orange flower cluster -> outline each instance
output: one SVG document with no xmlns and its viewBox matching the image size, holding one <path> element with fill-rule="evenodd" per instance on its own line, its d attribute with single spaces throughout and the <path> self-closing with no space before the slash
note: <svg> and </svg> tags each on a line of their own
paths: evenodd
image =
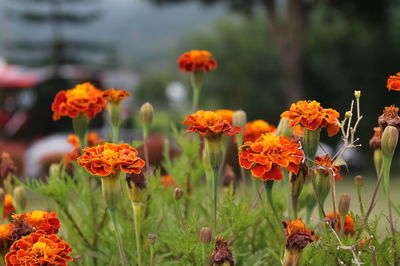
<svg viewBox="0 0 400 266">
<path fill-rule="evenodd" d="M 400 91 L 400 73 L 395 74 L 397 75 L 393 75 L 389 76 L 388 80 L 387 81 L 387 87 L 389 91 L 392 90 L 396 91 Z"/>
<path fill-rule="evenodd" d="M 218 114 L 224 119 L 227 120 L 231 123 L 233 122 L 233 118 L 234 112 L 233 110 L 225 109 L 219 109 L 214 112 Z"/>
<path fill-rule="evenodd" d="M 3 213 L 3 218 L 7 218 L 16 211 L 16 210 L 13 204 L 13 200 L 11 195 L 10 194 L 6 194 L 4 198 Z"/>
<path fill-rule="evenodd" d="M 80 113 L 84 113 L 88 118 L 92 118 L 98 113 L 102 111 L 106 106 L 106 102 L 103 95 L 104 93 L 100 90 L 94 87 L 91 83 L 87 82 L 85 83 L 79 84 L 72 89 L 65 91 L 59 91 L 56 96 L 52 104 L 51 108 L 53 112 L 53 120 L 59 120 L 63 116 L 67 116 L 71 118 L 76 118 Z"/>
<path fill-rule="evenodd" d="M 270 134 L 264 134 L 254 142 L 247 142 L 239 148 L 243 149 L 239 153 L 239 162 L 241 166 L 246 169 L 251 169 L 253 176 L 258 177 L 262 180 L 279 180 L 283 179 L 283 174 L 280 165 L 293 173 L 298 174 L 301 162 L 304 157 L 304 153 L 300 148 L 301 145 L 282 135 L 278 137 Z"/>
<path fill-rule="evenodd" d="M 281 221 L 285 229 L 286 244 L 286 248 L 290 250 L 299 250 L 303 249 L 308 245 L 306 244 L 310 243 L 314 241 L 314 232 L 305 227 L 305 223 L 302 220 L 298 219 L 290 222 L 285 221 Z"/>
<path fill-rule="evenodd" d="M 178 62 L 179 67 L 182 72 L 187 72 L 204 71 L 208 72 L 216 69 L 217 67 L 217 63 L 216 59 L 212 58 L 211 59 L 212 55 L 213 54 L 208 51 L 200 50 L 191 50 L 193 51 L 186 52 L 179 57 Z"/>
<path fill-rule="evenodd" d="M 229 136 L 234 135 L 240 133 L 241 129 L 240 127 L 234 126 L 227 120 L 223 119 L 220 115 L 214 112 L 210 111 L 206 111 L 200 110 L 193 114 L 187 116 L 185 121 L 182 124 L 189 126 L 188 131 L 195 132 L 204 137 L 215 137 L 220 135 L 225 134 Z"/>
<path fill-rule="evenodd" d="M 332 109 L 326 109 L 320 106 L 320 103 L 316 101 L 299 101 L 296 103 L 291 105 L 290 110 L 285 112 L 281 114 L 281 117 L 285 117 L 291 120 L 290 127 L 294 127 L 295 125 L 300 124 L 306 129 L 311 130 L 316 130 L 320 128 L 326 128 L 329 136 L 334 136 L 338 132 L 340 128 L 340 124 L 338 119 L 340 115 L 336 110 Z"/>
<path fill-rule="evenodd" d="M 246 123 L 245 132 L 244 131 L 243 141 L 251 141 L 253 142 L 257 140 L 262 134 L 267 133 L 275 133 L 277 128 L 271 125 L 267 122 L 263 120 L 256 120 Z"/>
<path fill-rule="evenodd" d="M 333 165 L 334 161 L 335 160 L 332 160 L 328 154 L 323 155 L 325 156 L 316 156 L 315 161 L 316 172 L 317 171 L 322 171 L 327 174 L 329 174 L 329 172 L 333 173 L 334 176 L 336 181 L 339 181 L 343 179 L 343 177 L 340 173 L 340 170 L 341 168 L 342 167 Z"/>
<path fill-rule="evenodd" d="M 118 104 L 126 97 L 130 96 L 131 94 L 124 90 L 116 90 L 113 88 L 105 91 L 104 94 L 105 99 L 111 104 Z"/>
<path fill-rule="evenodd" d="M 141 174 L 141 168 L 145 166 L 145 161 L 138 157 L 138 151 L 126 144 L 116 144 L 106 143 L 106 144 L 93 147 L 90 147 L 83 149 L 83 154 L 77 160 L 80 165 L 93 175 L 104 176 L 114 175 L 119 173 L 121 171 L 129 173 Z"/>
<path fill-rule="evenodd" d="M 72 251 L 71 247 L 61 239 L 55 235 L 48 235 L 41 233 L 33 233 L 13 243 L 5 258 L 6 266 L 17 265 L 67 265 L 68 261 L 72 261 L 74 259 L 69 255 Z"/>
<path fill-rule="evenodd" d="M 55 212 L 48 212 L 36 210 L 36 211 L 21 214 L 17 214 L 13 215 L 13 220 L 24 219 L 27 223 L 30 226 L 36 231 L 41 231 L 47 234 L 57 234 L 60 227 L 60 222 Z"/>
<path fill-rule="evenodd" d="M 346 215 L 344 221 L 345 234 L 353 236 L 355 232 L 354 229 L 354 222 L 353 218 L 349 215 Z M 336 212 L 336 230 L 339 231 L 341 230 L 340 216 L 339 212 Z M 334 219 L 334 213 L 332 212 L 327 214 L 326 213 L 326 218 L 328 218 L 332 223 Z"/>
</svg>

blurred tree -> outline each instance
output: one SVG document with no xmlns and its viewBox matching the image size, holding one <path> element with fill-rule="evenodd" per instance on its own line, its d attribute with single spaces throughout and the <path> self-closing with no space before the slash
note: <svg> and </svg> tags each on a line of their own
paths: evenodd
<svg viewBox="0 0 400 266">
<path fill-rule="evenodd" d="M 45 32 L 46 27 L 50 26 L 50 39 L 39 40 L 31 37 L 23 39 L 10 41 L 7 49 L 18 50 L 18 56 L 9 60 L 20 64 L 31 65 L 53 65 L 56 74 L 58 70 L 58 67 L 67 64 L 80 64 L 87 63 L 88 58 L 83 56 L 83 53 L 93 53 L 102 52 L 109 47 L 99 42 L 79 39 L 74 39 L 66 36 L 65 29 L 68 26 L 80 26 L 97 20 L 102 13 L 98 10 L 82 12 L 78 4 L 92 4 L 98 2 L 95 0 L 14 0 L 9 2 L 6 9 L 6 15 L 13 19 L 24 23 L 29 27 L 40 25 Z M 46 54 L 41 57 L 36 54 Z"/>
<path fill-rule="evenodd" d="M 302 59 L 304 48 L 304 44 L 309 27 L 311 17 L 317 5 L 327 3 L 347 15 L 349 19 L 354 18 L 373 23 L 379 21 L 379 23 L 385 22 L 386 8 L 387 0 L 377 1 L 371 1 L 355 0 L 351 1 L 341 0 L 331 0 L 327 1 L 311 0 L 289 0 L 285 1 L 273 0 L 149 0 L 155 4 L 178 3 L 196 1 L 206 4 L 225 3 L 234 9 L 246 14 L 248 14 L 256 10 L 263 10 L 266 16 L 271 38 L 276 48 L 279 58 L 282 80 L 282 87 L 287 103 L 290 103 L 299 99 L 304 98 L 304 92 L 302 78 Z"/>
</svg>

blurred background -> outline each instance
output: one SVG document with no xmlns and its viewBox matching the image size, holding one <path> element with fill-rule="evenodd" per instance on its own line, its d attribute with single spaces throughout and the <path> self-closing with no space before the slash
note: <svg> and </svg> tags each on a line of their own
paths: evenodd
<svg viewBox="0 0 400 266">
<path fill-rule="evenodd" d="M 132 128 L 138 128 L 137 114 L 141 104 L 149 100 L 156 108 L 155 132 L 169 132 L 171 121 L 179 124 L 190 109 L 191 92 L 188 74 L 179 72 L 176 61 L 183 52 L 194 49 L 210 50 L 218 61 L 218 70 L 207 75 L 200 101 L 202 109 L 242 109 L 247 112 L 249 120 L 263 119 L 277 126 L 280 115 L 292 102 L 303 99 L 314 99 L 320 101 L 322 106 L 335 108 L 342 114 L 349 109 L 354 90 L 362 90 L 361 107 L 364 118 L 359 131 L 362 147 L 359 153 L 352 155 L 355 167 L 363 167 L 364 171 L 372 170 L 372 150 L 367 146 L 378 117 L 384 106 L 398 103 L 400 95 L 386 90 L 386 77 L 400 71 L 400 0 L 367 1 L 357 0 L 108 0 L 4 0 L 0 4 L 0 150 L 9 152 L 20 166 L 21 174 L 38 175 L 37 163 L 45 164 L 72 149 L 66 142 L 66 135 L 72 131 L 70 118 L 54 122 L 50 108 L 53 99 L 58 90 L 69 89 L 79 82 L 90 81 L 102 89 L 114 88 L 129 90 L 133 96 L 124 101 L 125 120 L 122 135 L 128 141 L 140 137 L 140 131 L 135 133 Z M 105 136 L 109 132 L 104 118 L 99 115 L 90 125 Z M 335 150 L 339 137 L 329 139 L 324 135 L 323 140 Z"/>
</svg>

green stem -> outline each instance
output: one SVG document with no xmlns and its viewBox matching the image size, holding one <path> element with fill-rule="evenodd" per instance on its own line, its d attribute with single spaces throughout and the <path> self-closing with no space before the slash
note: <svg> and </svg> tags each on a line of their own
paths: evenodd
<svg viewBox="0 0 400 266">
<path fill-rule="evenodd" d="M 285 236 L 284 235 L 283 227 L 281 225 L 281 219 L 277 212 L 277 211 L 273 202 L 272 194 L 272 190 L 274 182 L 273 180 L 267 180 L 263 182 L 265 187 L 266 197 L 268 201 L 273 212 L 275 218 L 277 222 L 278 226 L 281 230 L 281 236 Z"/>
<path fill-rule="evenodd" d="M 150 246 L 150 264 L 149 262 L 150 266 L 153 266 L 154 262 L 153 263 L 154 259 L 154 249 L 152 243 Z"/>
<path fill-rule="evenodd" d="M 206 244 L 202 243 L 202 264 L 203 266 L 207 265 L 206 261 L 205 250 L 205 245 Z"/>
<path fill-rule="evenodd" d="M 362 190 L 361 186 L 357 186 L 357 192 L 358 196 L 359 206 L 361 213 L 362 217 L 366 216 L 365 215 L 365 211 L 362 200 Z"/>
<path fill-rule="evenodd" d="M 323 204 L 321 201 L 320 197 L 319 197 L 317 188 L 316 187 L 315 180 L 315 176 L 313 173 L 311 178 L 312 180 L 312 185 L 317 201 L 320 213 L 320 218 L 323 219 L 325 219 L 323 218 L 327 216 L 326 215 L 324 211 Z"/>
<path fill-rule="evenodd" d="M 135 232 L 136 242 L 137 256 L 137 260 L 138 266 L 142 266 L 142 262 L 141 243 L 141 203 L 139 202 L 132 202 L 132 204 L 134 215 Z"/>
<path fill-rule="evenodd" d="M 150 168 L 150 164 L 148 151 L 147 138 L 147 132 L 146 134 L 144 129 L 144 136 L 143 141 L 144 151 L 146 167 L 146 171 L 149 178 L 151 174 Z"/>
<path fill-rule="evenodd" d="M 114 126 L 114 125 L 112 126 L 113 132 L 113 143 L 116 143 L 114 144 L 118 143 L 119 133 L 119 126 Z"/>
<path fill-rule="evenodd" d="M 219 168 L 217 167 L 212 167 L 211 170 L 211 174 L 213 190 L 213 220 L 214 232 L 217 232 L 217 212 L 218 194 L 218 172 Z"/>
<path fill-rule="evenodd" d="M 122 240 L 121 240 L 118 228 L 118 223 L 117 212 L 116 208 L 109 208 L 108 210 L 114 229 L 118 246 L 121 259 L 121 262 L 123 266 L 127 266 L 128 265 L 124 250 L 123 249 Z"/>
<path fill-rule="evenodd" d="M 392 208 L 390 196 L 390 190 L 388 187 L 387 194 L 388 205 L 389 215 L 389 220 L 392 236 L 392 244 L 394 260 L 394 265 L 398 265 L 399 263 L 399 258 L 397 252 L 397 242 L 396 231 L 394 225 L 392 212 Z"/>
<path fill-rule="evenodd" d="M 383 160 L 382 164 L 383 174 L 382 187 L 385 194 L 386 196 L 387 194 L 389 189 L 390 179 L 390 174 L 392 159 L 394 157 L 388 156 L 383 156 Z"/>
<path fill-rule="evenodd" d="M 86 140 L 86 136 L 88 127 L 90 120 L 82 113 L 81 112 L 78 116 L 78 117 L 72 119 L 73 127 L 73 129 L 75 133 L 78 137 L 80 142 L 81 148 L 85 148 L 87 145 Z"/>
</svg>

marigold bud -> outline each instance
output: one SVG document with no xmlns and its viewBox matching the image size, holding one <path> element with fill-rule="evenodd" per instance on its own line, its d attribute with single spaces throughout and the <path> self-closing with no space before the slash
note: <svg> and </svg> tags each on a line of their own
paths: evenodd
<svg viewBox="0 0 400 266">
<path fill-rule="evenodd" d="M 345 118 L 348 118 L 352 117 L 352 112 L 351 111 L 347 111 L 345 114 Z"/>
<path fill-rule="evenodd" d="M 317 171 L 317 173 L 315 177 L 315 183 L 317 192 L 320 199 L 323 204 L 329 193 L 331 185 L 330 184 L 330 177 L 328 172 L 328 174 L 322 171 Z"/>
<path fill-rule="evenodd" d="M 142 124 L 146 126 L 150 126 L 152 122 L 153 118 L 154 109 L 152 105 L 149 103 L 147 102 L 141 106 L 140 112 L 140 116 Z"/>
<path fill-rule="evenodd" d="M 49 176 L 51 177 L 56 176 L 54 177 L 59 177 L 60 175 L 61 169 L 59 164 L 57 163 L 52 163 L 49 168 Z"/>
<path fill-rule="evenodd" d="M 356 176 L 355 177 L 355 182 L 356 186 L 360 187 L 363 186 L 364 180 L 363 176 L 359 175 L 358 175 Z"/>
<path fill-rule="evenodd" d="M 374 150 L 374 164 L 378 177 L 381 171 L 383 158 L 382 151 L 381 149 L 378 149 Z"/>
<path fill-rule="evenodd" d="M 16 209 L 23 212 L 25 210 L 26 206 L 26 192 L 25 188 L 21 186 L 16 186 L 13 192 L 13 196 L 14 202 Z"/>
<path fill-rule="evenodd" d="M 211 242 L 212 236 L 212 232 L 211 228 L 207 227 L 203 227 L 203 229 L 202 227 L 199 234 L 200 240 L 201 242 L 205 244 L 207 244 Z"/>
<path fill-rule="evenodd" d="M 356 90 L 355 92 L 354 90 L 354 95 L 356 99 L 359 99 L 361 96 L 361 91 Z"/>
<path fill-rule="evenodd" d="M 297 197 L 299 196 L 301 192 L 308 172 L 308 168 L 306 164 L 302 163 L 300 166 L 300 167 L 299 171 L 297 175 L 291 172 L 289 172 L 289 189 L 291 193 L 291 196 Z"/>
<path fill-rule="evenodd" d="M 156 235 L 152 234 L 148 234 L 148 240 L 151 245 L 154 245 L 156 241 L 157 237 Z"/>
<path fill-rule="evenodd" d="M 233 125 L 238 126 L 242 129 L 242 131 L 243 133 L 246 125 L 247 120 L 247 116 L 245 112 L 242 110 L 238 110 L 234 112 L 233 117 Z"/>
<path fill-rule="evenodd" d="M 381 144 L 381 148 L 383 156 L 393 157 L 398 141 L 398 136 L 399 134 L 397 128 L 396 128 L 392 126 L 387 126 L 384 130 L 382 136 Z"/>
<path fill-rule="evenodd" d="M 319 146 L 320 140 L 320 138 L 321 128 L 319 128 L 315 130 L 304 129 L 303 133 L 304 151 L 309 159 L 314 160 L 315 155 Z"/>
<path fill-rule="evenodd" d="M 182 195 L 183 197 L 184 191 L 178 187 L 176 187 L 174 191 L 174 198 L 177 200 L 181 199 Z"/>
<path fill-rule="evenodd" d="M 143 197 L 146 186 L 145 178 L 144 177 L 143 173 L 138 174 L 132 173 L 131 174 L 127 174 L 126 179 L 128 191 L 128 195 L 131 201 L 136 203 L 141 201 Z"/>
<path fill-rule="evenodd" d="M 349 194 L 345 193 L 344 195 L 343 193 L 339 201 L 339 211 L 340 215 L 341 215 L 345 216 L 349 211 L 351 199 L 351 196 Z"/>
</svg>

